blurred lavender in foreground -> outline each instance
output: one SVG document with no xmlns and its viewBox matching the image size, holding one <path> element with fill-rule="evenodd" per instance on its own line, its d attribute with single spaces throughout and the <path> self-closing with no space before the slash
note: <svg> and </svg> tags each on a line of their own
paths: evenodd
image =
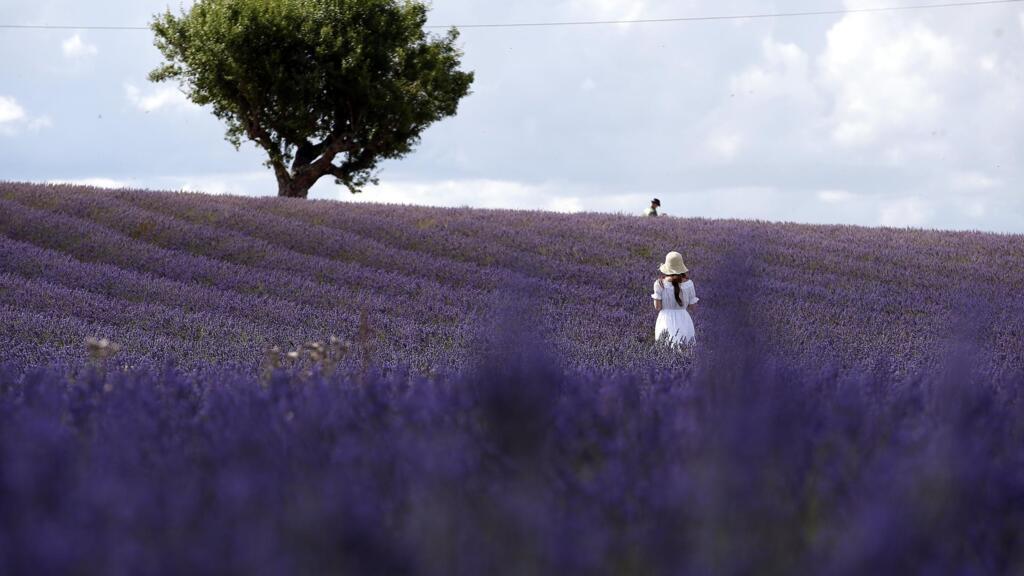
<svg viewBox="0 0 1024 576">
<path fill-rule="evenodd" d="M 208 368 L 187 375 L 172 369 L 130 371 L 66 368 L 0 370 L 0 573 L 433 574 L 731 574 L 1018 573 L 1024 569 L 1024 377 L 987 381 L 966 370 L 940 370 L 895 381 L 868 374 L 841 377 L 833 370 L 798 369 L 754 349 L 700 361 L 689 375 L 636 372 L 592 374 L 564 371 L 533 348 L 505 341 L 464 373 L 430 379 L 403 372 L 275 370 L 262 381 L 250 373 Z"/>
</svg>

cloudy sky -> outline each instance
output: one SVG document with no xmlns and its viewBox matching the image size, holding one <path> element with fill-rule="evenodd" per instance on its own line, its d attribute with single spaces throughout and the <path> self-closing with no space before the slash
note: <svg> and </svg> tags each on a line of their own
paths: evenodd
<svg viewBox="0 0 1024 576">
<path fill-rule="evenodd" d="M 540 28 L 464 29 L 465 66 L 477 73 L 472 95 L 462 102 L 459 114 L 430 128 L 412 156 L 385 164 L 380 184 L 355 197 L 324 178 L 311 196 L 349 201 L 638 213 L 656 195 L 669 215 L 956 229 L 1024 233 L 1024 24 L 1024 2 L 997 5 L 882 13 L 769 19 Z M 189 103 L 175 86 L 150 84 L 145 76 L 161 62 L 149 31 L 6 30 L 0 33 L 0 180 L 50 181 L 255 195 L 276 194 L 276 185 L 260 151 L 248 145 L 237 151 L 223 139 L 224 128 L 210 113 Z M 518 0 L 514 2 L 434 0 L 432 25 L 685 17 L 907 5 L 911 0 Z M 170 5 L 164 0 L 2 0 L 0 24 L 140 26 Z"/>
</svg>

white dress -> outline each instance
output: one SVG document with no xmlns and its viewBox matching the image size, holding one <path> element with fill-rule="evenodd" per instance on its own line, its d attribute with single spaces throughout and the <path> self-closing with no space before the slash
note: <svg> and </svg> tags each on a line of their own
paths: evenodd
<svg viewBox="0 0 1024 576">
<path fill-rule="evenodd" d="M 671 343 L 692 343 L 695 339 L 695 328 L 691 317 L 685 308 L 698 302 L 693 282 L 688 280 L 680 284 L 680 297 L 682 306 L 675 300 L 673 287 L 670 281 L 664 280 L 657 280 L 654 285 L 653 299 L 662 301 L 662 308 L 657 317 L 655 329 L 655 339 L 660 338 L 666 332 Z"/>
</svg>

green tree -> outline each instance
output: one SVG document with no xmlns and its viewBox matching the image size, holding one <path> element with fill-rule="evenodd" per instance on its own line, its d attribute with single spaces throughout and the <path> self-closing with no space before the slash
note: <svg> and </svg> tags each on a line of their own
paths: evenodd
<svg viewBox="0 0 1024 576">
<path fill-rule="evenodd" d="M 329 175 L 354 193 L 375 180 L 379 161 L 403 157 L 417 144 L 424 129 L 436 121 L 455 114 L 460 100 L 469 93 L 474 74 L 460 70 L 462 53 L 455 44 L 459 33 L 453 28 L 441 37 L 425 33 L 428 6 L 417 0 L 200 0 L 178 17 L 168 11 L 154 17 L 155 44 L 166 60 L 148 76 L 154 82 L 176 80 L 194 103 L 211 106 L 215 115 L 227 124 L 227 138 L 237 149 L 246 137 L 268 153 L 266 165 L 275 171 L 280 196 L 304 198 L 319 178 Z"/>
</svg>

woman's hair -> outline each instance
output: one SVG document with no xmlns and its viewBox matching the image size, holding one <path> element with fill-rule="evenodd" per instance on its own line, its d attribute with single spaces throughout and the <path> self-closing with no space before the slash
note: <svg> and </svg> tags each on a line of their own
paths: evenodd
<svg viewBox="0 0 1024 576">
<path fill-rule="evenodd" d="M 688 279 L 688 274 L 684 273 L 683 274 L 673 275 L 663 275 L 663 278 L 669 278 L 671 283 L 673 286 L 674 297 L 677 303 L 682 307 L 684 304 L 681 298 L 681 288 L 680 284 Z"/>
</svg>

